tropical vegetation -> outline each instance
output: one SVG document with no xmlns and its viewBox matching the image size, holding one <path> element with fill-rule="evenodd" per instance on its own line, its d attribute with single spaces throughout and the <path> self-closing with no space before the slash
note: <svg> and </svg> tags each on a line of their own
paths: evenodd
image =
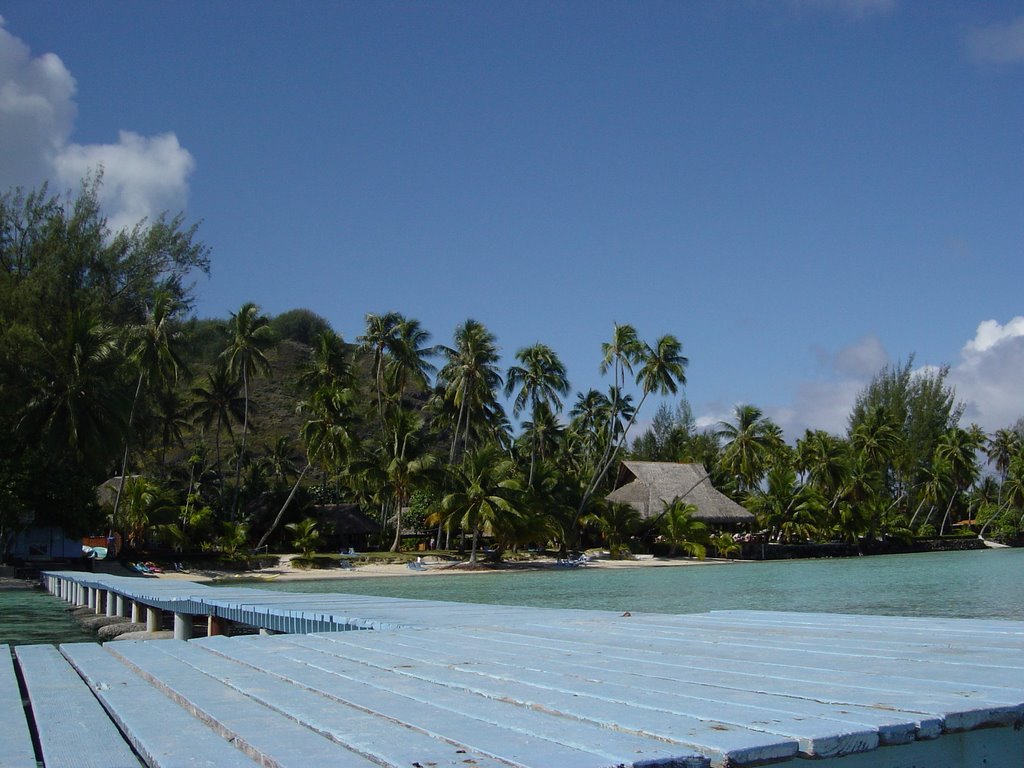
<svg viewBox="0 0 1024 768">
<path fill-rule="evenodd" d="M 914 371 L 912 359 L 882 369 L 857 398 L 844 434 L 809 430 L 791 445 L 763 409 L 742 403 L 720 422 L 699 428 L 683 395 L 688 361 L 678 338 L 668 333 L 648 342 L 629 324 L 614 324 L 593 362 L 607 380 L 605 388 L 572 393 L 569 373 L 554 349 L 541 341 L 519 349 L 505 369 L 496 336 L 479 319 L 466 319 L 440 344 L 420 322 L 395 310 L 365 315 L 365 325 L 350 344 L 316 313 L 300 308 L 272 317 L 251 301 L 221 320 L 195 318 L 192 281 L 209 270 L 210 253 L 181 217 L 164 218 L 112 233 L 98 205 L 99 180 L 88 179 L 74 196 L 14 190 L 0 199 L 0 425 L 9 439 L 0 444 L 0 545 L 29 524 L 59 526 L 72 535 L 115 532 L 130 546 L 219 551 L 236 558 L 264 546 L 300 549 L 307 559 L 330 538 L 330 524 L 315 517 L 314 504 L 356 502 L 383 530 L 375 546 L 396 552 L 415 543 L 467 550 L 470 561 L 531 548 L 579 549 L 596 545 L 625 556 L 638 549 L 733 558 L 742 548 L 732 535 L 700 521 L 689 499 L 677 498 L 652 520 L 605 500 L 622 459 L 700 463 L 716 486 L 757 515 L 755 535 L 776 543 L 843 542 L 868 552 L 876 543 L 966 532 L 1005 541 L 1019 541 L 1024 523 L 1024 420 L 989 434 L 964 421 L 944 368 Z"/>
</svg>

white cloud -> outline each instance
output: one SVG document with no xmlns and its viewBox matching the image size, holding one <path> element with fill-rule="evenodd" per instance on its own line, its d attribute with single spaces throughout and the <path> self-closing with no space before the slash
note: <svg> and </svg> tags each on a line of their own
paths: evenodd
<svg viewBox="0 0 1024 768">
<path fill-rule="evenodd" d="M 969 52 L 977 59 L 997 63 L 1009 63 L 1024 61 L 1024 15 L 1007 23 L 969 29 L 966 41 Z"/>
<path fill-rule="evenodd" d="M 962 347 L 960 362 L 950 371 L 949 382 L 955 386 L 958 398 L 966 404 L 965 420 L 975 422 L 989 432 L 1008 426 L 1024 415 L 1024 316 L 1016 316 L 1003 326 L 993 319 L 980 322 L 974 337 Z"/>
<path fill-rule="evenodd" d="M 869 334 L 857 342 L 843 348 L 836 354 L 833 364 L 834 369 L 839 374 L 861 380 L 868 380 L 889 362 L 888 355 L 882 343 L 876 336 Z"/>
<path fill-rule="evenodd" d="M 113 230 L 133 224 L 143 218 L 154 218 L 165 210 L 177 211 L 185 206 L 188 189 L 187 180 L 195 165 L 193 158 L 172 132 L 149 138 L 127 131 L 121 131 L 117 143 L 83 145 L 70 142 L 77 110 L 74 99 L 76 88 L 75 80 L 57 55 L 49 53 L 33 57 L 27 45 L 6 30 L 4 20 L 0 16 L 0 192 L 16 186 L 34 187 L 49 179 L 58 191 L 75 187 L 86 174 L 102 169 L 104 178 L 101 200 Z"/>
<path fill-rule="evenodd" d="M 978 324 L 974 337 L 962 345 L 958 362 L 951 364 L 946 383 L 954 388 L 957 400 L 964 403 L 965 411 L 961 426 L 976 423 L 988 432 L 1011 425 L 1024 415 L 1024 316 L 1017 316 L 1002 325 L 997 320 L 985 320 Z M 833 356 L 819 350 L 816 354 L 826 367 L 821 377 L 797 383 L 789 403 L 769 405 L 758 404 L 781 427 L 790 443 L 800 437 L 806 429 L 820 429 L 839 434 L 844 433 L 857 396 L 890 360 L 880 340 L 871 334 L 841 349 Z M 697 420 L 698 426 L 712 425 L 720 419 L 731 419 L 731 410 L 727 413 L 720 402 L 709 405 Z M 914 374 L 938 373 L 940 367 L 925 364 L 915 369 Z"/>
<path fill-rule="evenodd" d="M 54 168 L 61 183 L 72 186 L 94 169 L 103 168 L 103 183 L 100 194 L 104 209 L 109 212 L 109 224 L 113 231 L 129 227 L 143 218 L 150 218 L 163 211 L 181 208 L 187 196 L 187 179 L 194 167 L 194 161 L 190 153 L 183 149 L 173 132 L 148 138 L 122 130 L 117 144 L 89 145 L 68 144 L 54 160 Z"/>
<path fill-rule="evenodd" d="M 790 404 L 765 407 L 765 412 L 777 422 L 791 441 L 802 435 L 806 429 L 819 429 L 838 434 L 845 432 L 850 414 L 857 395 L 890 360 L 882 342 L 874 334 L 868 334 L 852 344 L 846 345 L 833 355 L 819 351 L 817 355 L 826 370 L 821 378 L 798 383 Z"/>
<path fill-rule="evenodd" d="M 988 352 L 1001 343 L 1024 335 L 1024 317 L 1018 316 L 1009 321 L 1005 326 L 1000 324 L 995 320 L 986 320 L 980 323 L 977 329 L 975 337 L 967 342 L 964 346 L 961 353 L 965 359 L 974 359 Z"/>
<path fill-rule="evenodd" d="M 74 79 L 57 56 L 48 54 L 32 59 L 28 47 L 6 30 L 0 16 L 0 179 L 5 187 L 34 185 L 41 181 L 70 134 L 76 112 L 72 98 L 76 87 Z"/>
</svg>

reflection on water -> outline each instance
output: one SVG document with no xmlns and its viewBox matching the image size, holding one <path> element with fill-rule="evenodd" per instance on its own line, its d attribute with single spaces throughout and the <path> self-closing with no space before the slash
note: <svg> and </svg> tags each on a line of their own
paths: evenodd
<svg viewBox="0 0 1024 768">
<path fill-rule="evenodd" d="M 696 567 L 649 567 L 630 569 L 581 569 L 453 575 L 435 575 L 259 584 L 260 588 L 294 592 L 333 592 L 499 604 L 673 613 L 690 613 L 721 609 L 744 609 L 977 618 L 1024 619 L 1024 549 L 1016 549 L 720 565 Z"/>
</svg>

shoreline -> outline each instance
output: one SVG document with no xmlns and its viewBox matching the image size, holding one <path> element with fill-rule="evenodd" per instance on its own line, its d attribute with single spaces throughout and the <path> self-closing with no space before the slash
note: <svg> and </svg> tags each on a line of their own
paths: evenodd
<svg viewBox="0 0 1024 768">
<path fill-rule="evenodd" d="M 545 558 L 529 561 L 494 564 L 482 563 L 472 566 L 465 563 L 451 563 L 428 557 L 423 558 L 424 569 L 420 570 L 411 568 L 406 563 L 382 563 L 360 564 L 347 567 L 304 569 L 293 566 L 292 559 L 298 555 L 281 555 L 279 563 L 275 566 L 254 571 L 233 571 L 213 569 L 199 569 L 182 572 L 173 571 L 143 576 L 167 580 L 188 581 L 199 583 L 239 580 L 267 583 L 301 581 L 345 580 L 372 578 L 429 577 L 439 575 L 470 575 L 490 573 L 507 573 L 566 570 L 594 570 L 725 565 L 743 563 L 747 561 L 708 558 L 704 559 L 654 557 L 631 560 L 594 559 L 584 566 L 565 568 L 552 558 Z M 130 572 L 119 565 L 108 572 Z"/>
</svg>

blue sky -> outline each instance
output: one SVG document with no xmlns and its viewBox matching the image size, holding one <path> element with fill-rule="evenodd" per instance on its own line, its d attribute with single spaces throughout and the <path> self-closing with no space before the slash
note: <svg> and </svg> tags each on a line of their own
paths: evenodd
<svg viewBox="0 0 1024 768">
<path fill-rule="evenodd" d="M 1019 2 L 872 0 L 714 0 L 686 2 L 144 3 L 14 0 L 0 12 L 0 188 L 50 181 L 65 189 L 91 167 L 104 165 L 108 214 L 116 225 L 164 210 L 183 210 L 212 249 L 213 275 L 198 282 L 198 314 L 221 317 L 252 299 L 270 314 L 304 306 L 326 317 L 350 341 L 361 333 L 364 313 L 397 310 L 418 319 L 444 344 L 457 324 L 472 316 L 494 331 L 506 356 L 538 340 L 552 345 L 567 364 L 574 390 L 607 386 L 596 370 L 613 322 L 634 324 L 644 339 L 675 333 L 690 360 L 686 393 L 703 424 L 724 417 L 741 401 L 759 405 L 796 438 L 807 426 L 841 431 L 855 395 L 882 365 L 915 355 L 917 365 L 947 365 L 970 418 L 991 431 L 1024 415 L 1024 6 Z"/>
</svg>

